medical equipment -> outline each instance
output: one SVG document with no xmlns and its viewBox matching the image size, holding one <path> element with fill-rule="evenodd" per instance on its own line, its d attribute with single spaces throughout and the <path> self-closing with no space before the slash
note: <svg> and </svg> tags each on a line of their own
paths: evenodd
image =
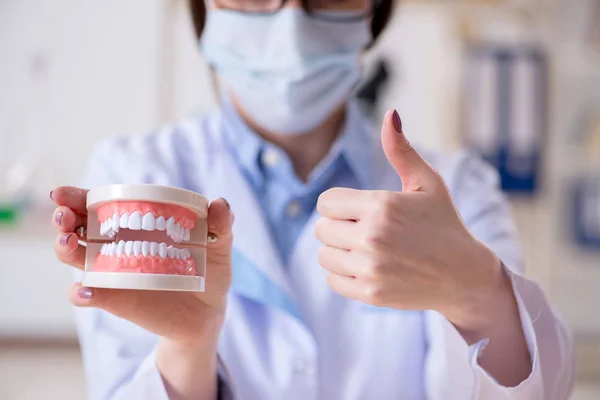
<svg viewBox="0 0 600 400">
<path fill-rule="evenodd" d="M 159 185 L 137 184 L 133 185 L 113 185 L 96 188 L 88 191 L 86 207 L 88 211 L 87 228 L 84 236 L 87 243 L 86 260 L 82 286 L 107 288 L 180 291 L 204 291 L 204 283 L 206 256 L 208 200 L 201 195 L 191 191 Z"/>
</svg>

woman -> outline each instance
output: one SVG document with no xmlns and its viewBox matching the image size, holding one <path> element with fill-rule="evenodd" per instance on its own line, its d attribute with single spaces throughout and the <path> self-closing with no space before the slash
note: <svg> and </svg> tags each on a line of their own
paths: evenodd
<svg viewBox="0 0 600 400">
<path fill-rule="evenodd" d="M 201 120 L 191 119 L 151 134 L 108 141 L 95 152 L 84 187 L 118 183 L 154 183 L 183 187 L 216 199 L 209 207 L 209 231 L 217 237 L 207 252 L 207 292 L 202 294 L 91 289 L 74 284 L 69 297 L 78 310 L 77 318 L 91 398 L 140 399 L 209 399 L 233 397 L 243 399 L 566 399 L 573 381 L 572 350 L 568 333 L 537 286 L 521 276 L 522 264 L 508 207 L 497 188 L 496 177 L 486 165 L 466 154 L 454 156 L 417 152 L 405 138 L 399 114 L 392 109 L 385 115 L 380 132 L 370 130 L 350 96 L 360 74 L 360 54 L 376 39 L 389 19 L 393 1 L 345 0 L 219 0 L 205 6 L 201 0 L 191 2 L 202 53 L 225 85 L 221 110 Z M 55 246 L 58 259 L 81 270 L 86 248 L 78 244 L 74 230 L 85 221 L 85 189 L 60 186 L 50 194 L 58 206 L 52 220 L 59 233 Z"/>
</svg>

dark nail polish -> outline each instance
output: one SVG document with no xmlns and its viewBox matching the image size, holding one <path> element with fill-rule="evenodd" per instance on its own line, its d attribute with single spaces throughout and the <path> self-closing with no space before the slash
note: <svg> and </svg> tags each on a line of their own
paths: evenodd
<svg viewBox="0 0 600 400">
<path fill-rule="evenodd" d="M 398 133 L 402 133 L 402 123 L 399 115 L 397 111 L 395 110 L 394 110 L 392 118 L 394 127 L 397 132 Z"/>
<path fill-rule="evenodd" d="M 49 194 L 51 200 L 54 201 L 53 196 L 53 190 L 51 190 Z"/>
<path fill-rule="evenodd" d="M 61 224 L 62 219 L 63 215 L 63 212 L 57 212 L 55 216 L 55 222 L 57 226 L 60 226 Z"/>
<path fill-rule="evenodd" d="M 78 292 L 78 296 L 83 299 L 89 300 L 90 299 L 93 297 L 93 289 L 89 287 L 81 287 Z"/>
<path fill-rule="evenodd" d="M 60 239 L 60 245 L 62 246 L 66 246 L 68 243 L 71 236 L 72 235 L 68 233 L 68 234 L 63 235 Z"/>
</svg>

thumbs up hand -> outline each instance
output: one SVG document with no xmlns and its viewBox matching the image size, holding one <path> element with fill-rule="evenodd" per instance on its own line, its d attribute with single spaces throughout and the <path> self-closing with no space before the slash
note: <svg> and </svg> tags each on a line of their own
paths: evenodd
<svg viewBox="0 0 600 400">
<path fill-rule="evenodd" d="M 417 152 L 403 134 L 400 119 L 396 111 L 389 110 L 384 118 L 381 136 L 383 148 L 388 160 L 403 182 L 403 192 L 358 190 L 343 188 L 334 188 L 322 193 L 316 206 L 323 217 L 316 224 L 316 236 L 324 245 L 319 252 L 319 264 L 328 271 L 327 282 L 332 289 L 342 295 L 373 305 L 405 310 L 436 310 L 443 314 L 460 329 L 475 331 L 485 330 L 493 317 L 494 304 L 500 300 L 513 298 L 512 290 L 497 256 L 467 230 L 454 206 L 449 192 L 442 178 Z"/>
</svg>

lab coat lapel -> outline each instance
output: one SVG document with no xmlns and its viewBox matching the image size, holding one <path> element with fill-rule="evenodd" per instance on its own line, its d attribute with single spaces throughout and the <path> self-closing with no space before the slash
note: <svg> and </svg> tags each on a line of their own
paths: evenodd
<svg viewBox="0 0 600 400">
<path fill-rule="evenodd" d="M 235 220 L 233 228 L 234 238 L 234 279 L 233 290 L 246 292 L 253 282 L 258 282 L 257 286 L 266 293 L 253 293 L 250 297 L 263 297 L 255 300 L 268 303 L 277 298 L 287 304 L 282 307 L 289 312 L 294 303 L 293 294 L 282 266 L 282 262 L 270 235 L 270 231 L 257 201 L 251 188 L 242 175 L 230 154 L 226 150 L 218 133 L 214 137 L 213 151 L 220 156 L 211 158 L 210 175 L 206 176 L 202 185 L 204 194 L 211 200 L 220 197 L 225 198 L 229 203 L 235 215 Z M 236 280 L 236 271 L 238 276 L 243 275 L 245 280 L 252 280 L 243 287 L 241 278 Z M 257 273 L 248 270 L 255 269 Z"/>
</svg>

